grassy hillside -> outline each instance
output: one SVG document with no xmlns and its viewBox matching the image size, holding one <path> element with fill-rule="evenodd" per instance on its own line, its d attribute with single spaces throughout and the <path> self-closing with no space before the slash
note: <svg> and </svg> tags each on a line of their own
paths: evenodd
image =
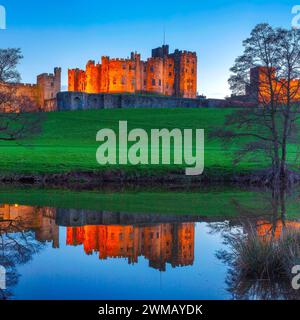
<svg viewBox="0 0 300 320">
<path fill-rule="evenodd" d="M 149 132 L 153 128 L 193 128 L 205 129 L 205 169 L 207 173 L 225 172 L 229 173 L 266 167 L 266 160 L 261 157 L 256 157 L 243 162 L 236 166 L 232 166 L 233 153 L 235 149 L 242 147 L 238 144 L 233 145 L 226 149 L 219 141 L 208 139 L 208 133 L 216 127 L 223 125 L 225 116 L 233 110 L 210 109 L 117 109 L 115 110 L 97 110 L 49 113 L 43 127 L 42 133 L 29 140 L 21 141 L 21 145 L 14 142 L 0 142 L 1 149 L 0 166 L 0 174 L 9 173 L 57 173 L 73 171 L 102 170 L 107 168 L 100 166 L 96 161 L 96 150 L 99 145 L 96 141 L 96 133 L 102 128 L 111 128 L 118 132 L 118 120 L 128 120 L 129 130 L 135 128 L 143 128 Z M 175 168 L 172 165 L 168 167 L 160 165 L 150 166 L 133 168 L 137 170 L 142 169 L 146 171 L 158 172 Z M 131 170 L 133 169 L 129 166 L 122 169 Z M 290 156 L 294 147 L 290 147 Z"/>
</svg>

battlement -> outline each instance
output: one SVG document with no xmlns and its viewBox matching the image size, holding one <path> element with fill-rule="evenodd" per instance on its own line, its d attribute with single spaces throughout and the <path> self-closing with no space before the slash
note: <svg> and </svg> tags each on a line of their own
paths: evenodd
<svg viewBox="0 0 300 320">
<path fill-rule="evenodd" d="M 95 66 L 95 60 L 90 60 L 88 61 L 86 66 Z"/>
<path fill-rule="evenodd" d="M 129 57 L 128 59 L 122 58 L 113 58 L 109 60 L 112 62 L 129 62 L 130 61 Z"/>
<path fill-rule="evenodd" d="M 41 78 L 46 77 L 51 78 L 49 77 L 54 77 L 54 74 L 50 73 L 44 73 L 39 75 L 36 77 Z"/>
<path fill-rule="evenodd" d="M 135 51 L 131 53 L 129 58 L 111 58 L 108 56 L 102 56 L 101 63 L 95 65 L 94 60 L 89 60 L 86 66 L 86 70 L 72 69 L 69 70 L 69 81 L 68 85 L 69 91 L 73 91 L 91 93 L 132 93 L 143 92 L 152 93 L 169 96 L 173 96 L 191 98 L 196 98 L 197 90 L 197 56 L 195 52 L 185 51 L 179 51 L 177 48 L 174 53 L 170 54 L 168 44 L 154 49 L 153 48 L 151 57 L 145 61 L 141 60 L 141 55 Z M 190 66 L 188 59 L 191 59 L 192 63 Z M 186 56 L 186 60 L 181 58 Z"/>
<path fill-rule="evenodd" d="M 197 56 L 197 53 L 192 51 L 183 50 L 179 50 L 177 48 L 174 52 L 175 56 L 176 54 L 179 55 L 177 54 L 182 55 L 186 55 Z"/>
<path fill-rule="evenodd" d="M 38 75 L 37 78 L 37 79 L 46 78 L 54 78 L 58 76 L 59 78 L 61 74 L 61 68 L 56 67 L 54 70 L 54 73 L 43 73 Z"/>
<path fill-rule="evenodd" d="M 37 86 L 36 84 L 24 83 L 11 83 L 8 85 L 10 85 L 21 88 L 36 88 Z"/>
</svg>

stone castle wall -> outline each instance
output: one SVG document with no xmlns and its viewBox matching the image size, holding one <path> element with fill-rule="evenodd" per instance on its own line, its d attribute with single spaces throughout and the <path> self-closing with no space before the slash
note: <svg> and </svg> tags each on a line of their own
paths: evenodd
<svg viewBox="0 0 300 320">
<path fill-rule="evenodd" d="M 233 106 L 229 101 L 218 99 L 200 99 L 182 98 L 159 96 L 124 94 L 89 94 L 82 92 L 60 92 L 57 96 L 57 105 L 59 111 L 96 109 L 107 109 L 130 108 L 182 108 L 219 107 L 228 107 Z"/>
<path fill-rule="evenodd" d="M 27 105 L 22 111 L 53 111 L 57 109 L 57 101 L 56 99 L 57 93 L 61 91 L 61 68 L 55 68 L 53 74 L 48 74 L 46 73 L 38 75 L 36 84 L 12 83 L 0 83 L 0 90 L 3 92 L 7 91 L 8 92 L 13 93 L 14 96 L 18 98 L 26 98 L 30 101 L 27 104 L 29 109 L 27 110 Z M 18 105 L 11 105 L 16 103 L 13 102 L 3 106 L 3 112 L 16 112 L 21 111 Z M 17 104 L 20 103 L 18 100 Z"/>
</svg>

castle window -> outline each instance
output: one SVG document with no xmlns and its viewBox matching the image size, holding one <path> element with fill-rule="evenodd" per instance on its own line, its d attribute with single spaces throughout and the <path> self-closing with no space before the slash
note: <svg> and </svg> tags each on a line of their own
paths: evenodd
<svg viewBox="0 0 300 320">
<path fill-rule="evenodd" d="M 147 82 L 148 81 L 144 80 L 144 86 L 146 86 Z"/>
<path fill-rule="evenodd" d="M 126 64 L 123 64 L 122 66 L 123 70 L 126 70 Z"/>
<path fill-rule="evenodd" d="M 51 82 L 51 87 L 54 87 L 54 82 Z"/>
<path fill-rule="evenodd" d="M 188 60 L 190 59 L 187 59 L 187 63 L 188 65 L 190 61 Z"/>
<path fill-rule="evenodd" d="M 171 77 L 172 76 L 172 72 L 169 72 L 169 77 Z"/>
<path fill-rule="evenodd" d="M 152 65 L 150 68 L 150 72 L 154 72 L 154 67 Z"/>
<path fill-rule="evenodd" d="M 159 86 L 163 85 L 162 84 L 162 82 L 160 78 L 159 80 Z"/>
<path fill-rule="evenodd" d="M 117 81 L 115 76 L 113 79 L 113 83 L 115 86 Z"/>
<path fill-rule="evenodd" d="M 124 85 L 125 85 L 126 81 L 125 77 L 123 75 L 121 78 L 121 84 Z"/>
<path fill-rule="evenodd" d="M 144 71 L 146 74 L 147 70 L 146 66 L 144 66 L 144 67 Z"/>
<path fill-rule="evenodd" d="M 169 64 L 170 69 L 172 66 L 172 64 Z"/>
<path fill-rule="evenodd" d="M 152 85 L 155 86 L 156 84 L 156 83 L 155 79 L 152 79 Z"/>
<path fill-rule="evenodd" d="M 194 69 L 193 68 L 191 72 L 192 72 L 193 75 L 194 73 Z"/>
</svg>

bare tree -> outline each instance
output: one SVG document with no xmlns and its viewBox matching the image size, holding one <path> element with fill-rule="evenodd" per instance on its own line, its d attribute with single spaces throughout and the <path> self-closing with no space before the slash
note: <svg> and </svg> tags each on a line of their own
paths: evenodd
<svg viewBox="0 0 300 320">
<path fill-rule="evenodd" d="M 41 128 L 41 124 L 44 117 L 41 113 L 37 113 L 38 107 L 37 103 L 28 97 L 18 93 L 18 84 L 21 78 L 19 73 L 17 70 L 17 66 L 23 57 L 20 49 L 8 48 L 10 49 L 0 49 L 0 140 L 18 140 L 40 132 Z"/>
<path fill-rule="evenodd" d="M 28 262 L 32 259 L 33 255 L 40 251 L 44 246 L 44 244 L 36 240 L 34 232 L 32 230 L 28 230 L 28 221 L 22 217 L 18 217 L 17 219 L 0 220 L 0 263 L 6 270 L 6 282 L 7 290 L 0 290 L 0 300 L 11 298 L 12 294 L 11 289 L 18 283 L 19 275 L 17 271 L 17 267 Z"/>
<path fill-rule="evenodd" d="M 19 48 L 9 48 L 7 49 L 1 49 L 0 52 L 0 82 L 10 82 L 15 83 L 19 82 L 21 78 L 19 73 L 16 68 L 20 61 L 23 57 L 21 53 L 21 49 Z"/>
<path fill-rule="evenodd" d="M 300 89 L 300 30 L 273 29 L 269 24 L 259 24 L 252 31 L 250 37 L 243 42 L 244 50 L 243 54 L 237 58 L 234 65 L 231 69 L 232 75 L 229 80 L 230 86 L 234 95 L 247 95 L 248 99 L 253 101 L 256 105 L 236 110 L 226 118 L 225 128 L 216 130 L 212 135 L 222 139 L 227 142 L 233 141 L 234 139 L 244 137 L 243 143 L 236 153 L 236 162 L 251 154 L 257 156 L 258 152 L 262 156 L 270 159 L 271 167 L 269 180 L 278 185 L 282 183 L 286 184 L 289 172 L 287 162 L 287 144 L 294 139 L 297 133 L 297 121 L 299 113 Z"/>
</svg>

